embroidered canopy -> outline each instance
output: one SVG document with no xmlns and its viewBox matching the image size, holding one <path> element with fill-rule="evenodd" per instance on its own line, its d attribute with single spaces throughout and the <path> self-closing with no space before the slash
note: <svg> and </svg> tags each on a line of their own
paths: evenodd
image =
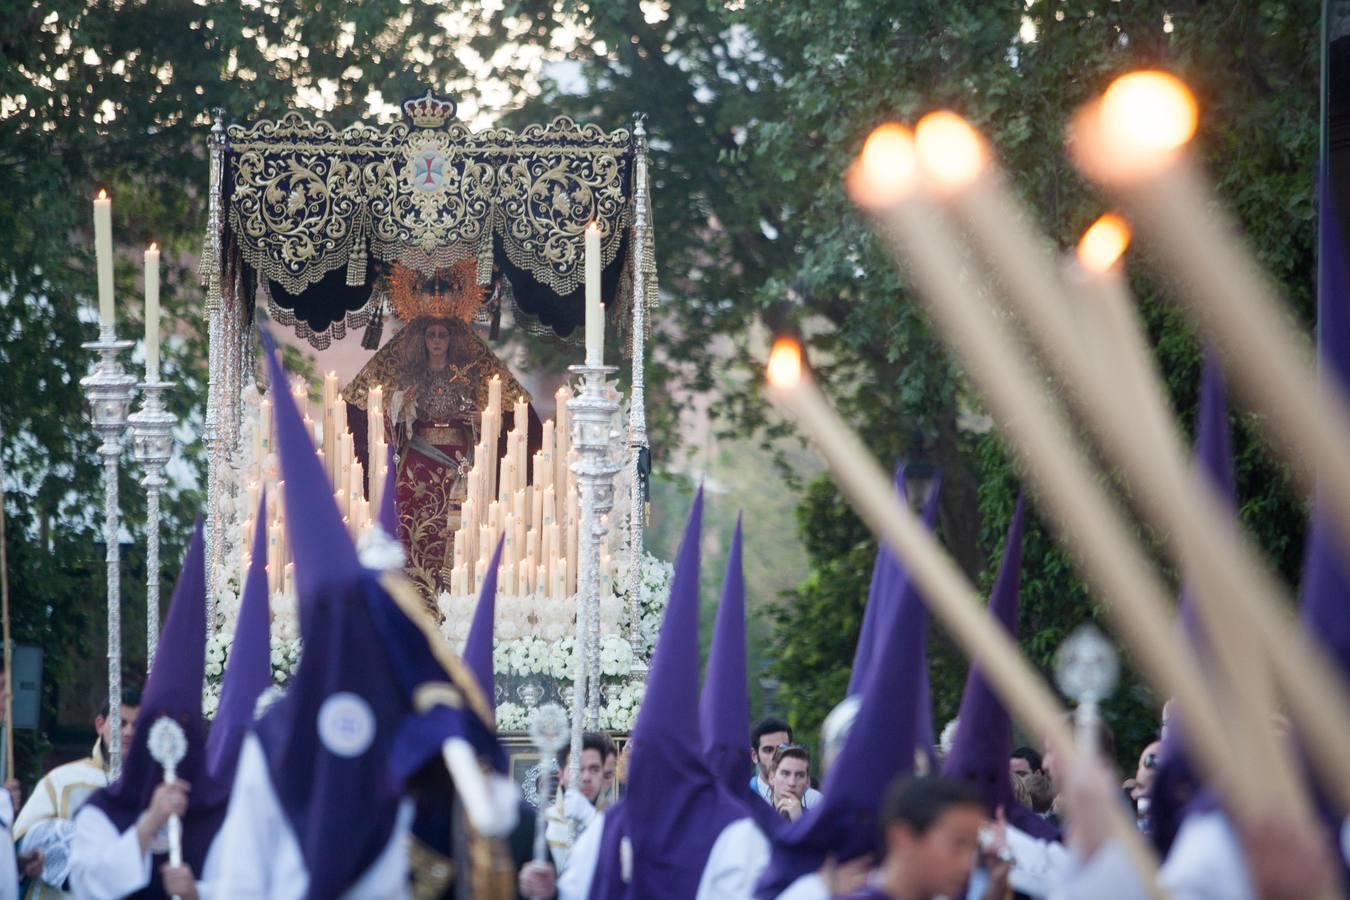
<svg viewBox="0 0 1350 900">
<path fill-rule="evenodd" d="M 584 230 L 592 220 L 600 227 L 605 296 L 618 298 L 622 323 L 633 289 L 624 262 L 631 257 L 628 231 L 634 220 L 634 139 L 628 130 L 607 131 L 563 117 L 516 132 L 504 128 L 475 132 L 454 121 L 455 103 L 430 92 L 403 103 L 404 121 L 385 127 L 357 125 L 342 130 L 292 111 L 277 121 L 233 125 L 224 131 L 222 184 L 224 269 L 240 266 L 243 291 L 263 290 L 274 317 L 320 348 L 379 312 L 381 273 L 396 264 L 428 274 L 474 258 L 479 283 L 506 289 L 520 312 L 564 336 L 583 320 Z"/>
</svg>

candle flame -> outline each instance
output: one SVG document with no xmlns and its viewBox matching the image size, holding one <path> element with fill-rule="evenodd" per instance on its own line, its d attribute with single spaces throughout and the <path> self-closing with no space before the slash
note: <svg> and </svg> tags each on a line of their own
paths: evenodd
<svg viewBox="0 0 1350 900">
<path fill-rule="evenodd" d="M 846 176 L 846 188 L 854 202 L 867 209 L 880 209 L 904 199 L 912 190 L 916 182 L 917 162 L 913 136 L 909 130 L 900 123 L 888 122 L 877 127 L 868 137 L 858 157 L 850 167 Z"/>
<path fill-rule="evenodd" d="M 774 341 L 767 366 L 767 377 L 770 384 L 780 388 L 793 388 L 800 382 L 802 375 L 802 349 L 798 341 L 791 337 L 781 336 Z"/>
<path fill-rule="evenodd" d="M 586 230 L 590 232 L 598 232 L 598 224 L 596 220 L 591 220 L 586 227 Z"/>
<path fill-rule="evenodd" d="M 924 170 L 939 187 L 948 191 L 959 191 L 975 181 L 985 169 L 988 159 L 985 143 L 980 135 L 964 118 L 950 111 L 942 110 L 926 114 L 916 126 L 914 138 L 919 161 Z"/>
<path fill-rule="evenodd" d="M 152 252 L 158 252 L 158 246 L 157 242 L 151 241 L 147 249 Z"/>
<path fill-rule="evenodd" d="M 1122 140 L 1140 152 L 1170 152 L 1186 144 L 1195 133 L 1199 112 L 1193 94 L 1181 80 L 1167 72 L 1152 70 L 1143 70 L 1126 74 L 1116 79 L 1102 96 L 1100 111 L 1101 121 L 1108 137 Z"/>
<path fill-rule="evenodd" d="M 1177 154 L 1193 137 L 1199 117 L 1194 96 L 1180 80 L 1165 72 L 1147 70 L 1129 73 L 1115 80 L 1099 100 L 1089 103 L 1076 114 L 1071 126 L 1071 152 L 1077 166 L 1095 180 L 1118 184 L 1135 182 L 1157 174 L 1171 166 Z"/>
<path fill-rule="evenodd" d="M 108 195 L 106 189 L 100 188 L 96 197 L 97 200 L 108 200 Z"/>
<path fill-rule="evenodd" d="M 1131 230 L 1127 222 L 1116 213 L 1106 213 L 1100 217 L 1085 231 L 1077 247 L 1077 257 L 1080 264 L 1090 272 L 1099 273 L 1105 272 L 1115 265 L 1129 246 L 1131 238 Z"/>
</svg>

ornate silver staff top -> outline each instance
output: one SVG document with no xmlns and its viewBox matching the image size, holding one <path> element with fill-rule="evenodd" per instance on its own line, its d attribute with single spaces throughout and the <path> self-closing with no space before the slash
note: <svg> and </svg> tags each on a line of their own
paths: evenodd
<svg viewBox="0 0 1350 900">
<path fill-rule="evenodd" d="M 555 795 L 556 763 L 555 756 L 570 740 L 570 723 L 566 710 L 557 703 L 546 703 L 536 708 L 531 716 L 528 727 L 531 742 L 540 753 L 541 757 L 540 765 L 545 779 L 545 791 L 540 795 L 539 813 L 536 819 L 536 831 L 534 851 L 534 862 L 547 862 L 546 829 L 547 825 L 546 810 L 553 804 Z"/>
<path fill-rule="evenodd" d="M 165 784 L 174 784 L 177 779 L 176 772 L 177 766 L 185 756 L 188 748 L 185 734 L 178 722 L 167 716 L 162 716 L 152 725 L 148 736 L 147 747 L 152 758 L 163 767 Z M 182 850 L 181 821 L 177 814 L 172 814 L 168 823 L 168 834 L 171 866 L 182 866 Z"/>
<path fill-rule="evenodd" d="M 1080 626 L 1062 644 L 1056 654 L 1056 681 L 1063 693 L 1077 702 L 1075 721 L 1078 742 L 1083 749 L 1094 753 L 1098 750 L 1097 725 L 1099 718 L 1099 704 L 1115 689 L 1119 671 L 1117 654 L 1110 643 L 1095 626 L 1089 623 Z"/>
</svg>

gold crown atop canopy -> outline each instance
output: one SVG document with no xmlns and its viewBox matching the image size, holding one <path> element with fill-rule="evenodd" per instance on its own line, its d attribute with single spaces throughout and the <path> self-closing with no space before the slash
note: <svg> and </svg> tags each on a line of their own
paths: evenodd
<svg viewBox="0 0 1350 900">
<path fill-rule="evenodd" d="M 428 275 L 402 265 L 396 265 L 385 278 L 385 290 L 397 318 L 407 324 L 420 317 L 453 318 L 472 321 L 484 303 L 487 287 L 477 283 L 477 260 L 472 258 Z"/>
<path fill-rule="evenodd" d="M 407 99 L 402 104 L 403 113 L 416 128 L 442 128 L 455 118 L 456 106 L 454 101 L 435 95 L 429 87 L 424 95 Z"/>
</svg>

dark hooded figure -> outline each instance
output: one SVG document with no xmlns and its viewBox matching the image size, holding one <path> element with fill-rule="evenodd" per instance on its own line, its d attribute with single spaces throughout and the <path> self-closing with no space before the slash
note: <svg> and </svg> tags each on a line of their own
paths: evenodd
<svg viewBox="0 0 1350 900">
<path fill-rule="evenodd" d="M 409 877 L 408 839 L 414 814 L 413 786 L 443 769 L 447 780 L 432 788 L 450 792 L 476 834 L 502 835 L 515 824 L 517 794 L 504 776 L 506 761 L 494 731 L 493 712 L 474 677 L 446 645 L 424 613 L 416 588 L 397 571 L 379 571 L 363 566 L 343 524 L 310 436 L 288 391 L 275 391 L 278 448 L 287 497 L 289 544 L 292 548 L 304 651 L 287 693 L 260 718 L 240 749 L 229 812 L 222 833 L 226 864 L 219 886 L 220 896 L 283 898 L 381 897 L 406 895 Z M 273 385 L 287 381 L 268 337 L 264 339 Z"/>
<path fill-rule="evenodd" d="M 216 778 L 208 770 L 207 727 L 202 710 L 205 668 L 206 596 L 202 528 L 200 518 L 185 557 L 142 700 L 139 724 L 118 781 L 94 793 L 76 815 L 69 884 L 76 895 L 90 898 L 171 897 L 160 870 L 168 861 L 169 848 L 165 826 L 171 814 L 180 817 L 183 868 L 174 873 L 169 885 L 187 884 L 194 891 L 196 879 L 211 880 L 216 867 L 215 838 L 225 815 L 230 783 Z M 166 717 L 179 724 L 186 739 L 186 753 L 176 766 L 177 785 L 165 785 L 163 768 L 152 758 L 149 743 L 156 723 Z"/>
</svg>

